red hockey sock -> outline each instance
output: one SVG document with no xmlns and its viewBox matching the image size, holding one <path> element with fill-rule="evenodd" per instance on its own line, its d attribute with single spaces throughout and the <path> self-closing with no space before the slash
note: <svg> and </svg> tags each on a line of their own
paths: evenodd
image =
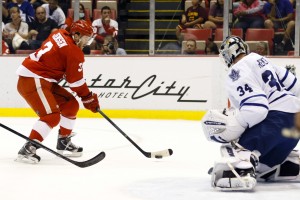
<svg viewBox="0 0 300 200">
<path fill-rule="evenodd" d="M 65 127 L 60 126 L 60 130 L 59 134 L 64 137 L 66 137 L 70 135 L 72 131 L 72 130 L 64 128 Z"/>
<path fill-rule="evenodd" d="M 31 133 L 30 134 L 29 138 L 33 140 L 35 139 L 39 141 L 40 142 L 42 142 L 44 140 L 42 136 L 36 131 L 32 129 Z"/>
</svg>

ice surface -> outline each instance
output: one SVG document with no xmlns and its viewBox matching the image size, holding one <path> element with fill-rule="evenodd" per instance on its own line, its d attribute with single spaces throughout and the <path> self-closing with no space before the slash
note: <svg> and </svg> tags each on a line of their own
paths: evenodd
<svg viewBox="0 0 300 200">
<path fill-rule="evenodd" d="M 112 126 L 104 119 L 88 119 L 78 118 L 74 131 L 78 133 L 73 139 L 74 143 L 84 147 L 84 155 L 76 160 L 87 160 L 101 151 L 106 151 L 106 157 L 102 162 L 87 168 L 79 168 L 43 150 L 37 150 L 42 159 L 39 164 L 22 164 L 14 161 L 19 150 L 26 141 L 0 127 L 0 200 L 108 200 L 199 200 L 203 199 L 214 200 L 246 200 L 269 199 L 276 200 L 300 198 L 300 183 L 259 183 L 254 192 L 219 192 L 212 189 L 210 185 L 210 176 L 206 173 L 212 165 L 215 159 L 219 158 L 219 144 L 207 142 L 201 130 L 201 126 L 198 121 L 168 120 L 113 119 L 113 121 L 145 151 L 157 151 L 171 148 L 175 153 L 170 157 L 159 159 L 150 159 L 145 157 Z M 0 118 L 0 122 L 22 133 L 27 136 L 37 118 Z M 43 143 L 50 148 L 55 149 L 57 133 L 56 127 Z"/>
</svg>

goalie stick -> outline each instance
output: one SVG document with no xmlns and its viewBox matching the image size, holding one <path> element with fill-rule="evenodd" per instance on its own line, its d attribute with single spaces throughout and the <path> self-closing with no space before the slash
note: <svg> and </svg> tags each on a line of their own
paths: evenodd
<svg viewBox="0 0 300 200">
<path fill-rule="evenodd" d="M 40 143 L 33 140 L 10 128 L 0 123 L 0 126 L 5 129 L 11 132 L 28 141 L 41 148 L 67 161 L 68 162 L 73 164 L 79 167 L 83 168 L 91 166 L 99 162 L 105 158 L 105 152 L 100 152 L 99 154 L 92 158 L 88 160 L 84 161 L 75 161 L 65 156 L 64 156 L 49 148 Z"/>
<path fill-rule="evenodd" d="M 168 149 L 160 151 L 152 152 L 147 152 L 145 151 L 140 147 L 124 132 L 107 116 L 100 110 L 97 111 L 108 121 L 126 138 L 128 140 L 145 156 L 148 158 L 155 158 L 159 159 L 163 157 L 171 156 L 173 154 L 173 150 L 172 149 Z"/>
</svg>

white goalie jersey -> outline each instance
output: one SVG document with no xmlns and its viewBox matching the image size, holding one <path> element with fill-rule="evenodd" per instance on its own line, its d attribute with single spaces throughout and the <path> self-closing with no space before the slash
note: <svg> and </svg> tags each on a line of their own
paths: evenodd
<svg viewBox="0 0 300 200">
<path fill-rule="evenodd" d="M 251 127 L 261 122 L 266 117 L 268 112 L 273 110 L 291 113 L 295 113 L 300 111 L 300 101 L 298 97 L 300 94 L 300 87 L 299 82 L 296 77 L 285 68 L 273 65 L 268 59 L 255 53 L 250 53 L 235 64 L 228 71 L 226 88 L 229 96 L 230 101 L 233 107 L 239 109 L 238 121 L 244 122 L 243 126 Z"/>
</svg>

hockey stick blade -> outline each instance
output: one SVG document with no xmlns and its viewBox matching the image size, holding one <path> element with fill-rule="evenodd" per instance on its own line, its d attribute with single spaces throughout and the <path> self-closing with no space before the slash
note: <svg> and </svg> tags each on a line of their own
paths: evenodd
<svg viewBox="0 0 300 200">
<path fill-rule="evenodd" d="M 171 149 L 166 149 L 168 150 L 164 150 L 155 152 L 151 152 L 151 158 L 155 158 L 159 159 L 163 157 L 171 156 L 173 154 L 173 150 Z"/>
<path fill-rule="evenodd" d="M 149 158 L 155 158 L 160 159 L 164 157 L 171 156 L 173 154 L 173 150 L 171 149 L 164 150 L 155 152 L 147 152 L 145 151 L 134 142 L 130 137 L 115 124 L 104 112 L 99 109 L 98 112 L 113 126 L 132 144 L 146 157 Z"/>
<path fill-rule="evenodd" d="M 77 161 L 67 158 L 69 157 L 64 156 L 49 148 L 40 143 L 35 141 L 10 128 L 0 123 L 0 126 L 5 129 L 28 141 L 45 150 L 65 160 L 70 163 L 82 168 L 88 167 L 98 163 L 99 162 L 105 158 L 105 152 L 100 152 L 99 154 L 92 158 L 88 160 L 84 161 Z"/>
</svg>

